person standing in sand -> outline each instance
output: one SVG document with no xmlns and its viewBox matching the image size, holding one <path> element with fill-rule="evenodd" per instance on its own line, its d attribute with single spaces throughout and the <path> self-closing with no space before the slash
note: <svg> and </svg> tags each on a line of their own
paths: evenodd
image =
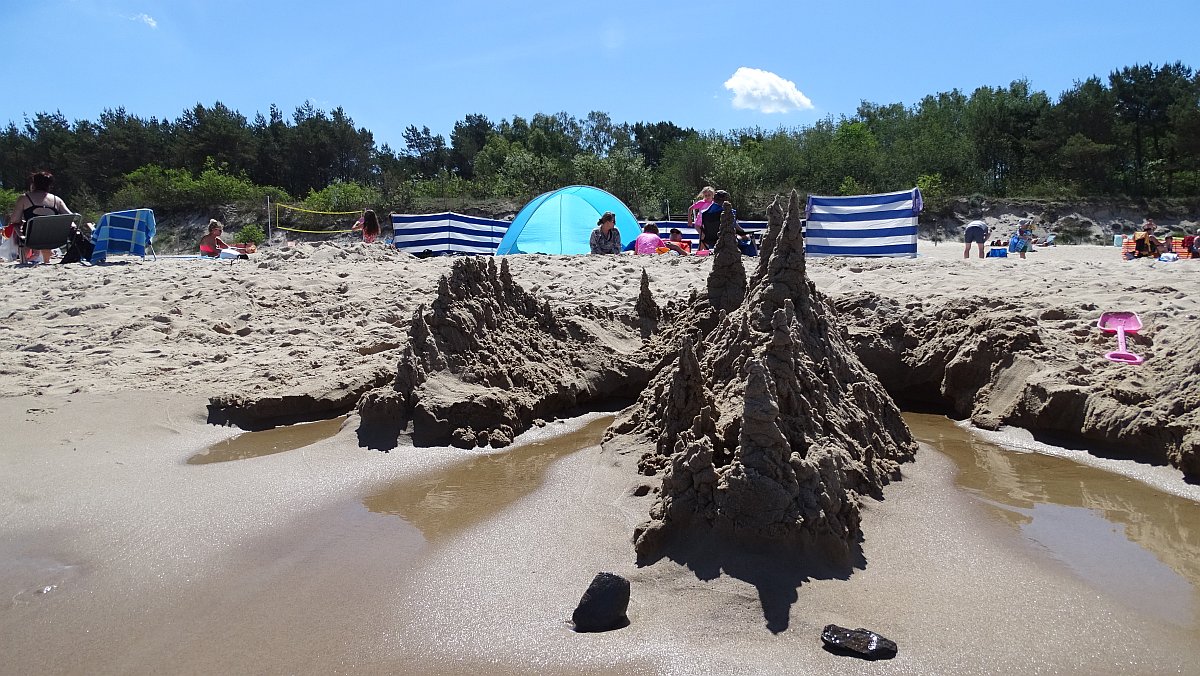
<svg viewBox="0 0 1200 676">
<path fill-rule="evenodd" d="M 715 189 L 711 186 L 705 186 L 696 197 L 697 201 L 688 208 L 688 224 L 693 227 L 703 241 L 703 233 L 700 215 L 706 209 L 713 204 Z"/>
<path fill-rule="evenodd" d="M 31 173 L 28 180 L 28 191 L 17 199 L 10 217 L 10 223 L 23 230 L 24 223 L 34 217 L 41 216 L 72 213 L 61 198 L 49 192 L 53 185 L 53 175 L 48 171 L 43 170 Z M 43 264 L 51 263 L 52 250 L 38 250 Z M 27 261 L 19 261 L 23 264 Z"/>
<path fill-rule="evenodd" d="M 1008 249 L 1010 253 L 1018 253 L 1021 259 L 1025 259 L 1027 252 L 1031 250 L 1030 241 L 1029 222 L 1023 220 L 1018 223 L 1018 229 L 1010 238 Z"/>
<path fill-rule="evenodd" d="M 964 233 L 965 246 L 963 258 L 969 260 L 971 247 L 972 243 L 977 244 L 979 258 L 985 258 L 984 246 L 990 233 L 990 228 L 987 223 L 982 220 L 974 220 L 967 224 Z"/>
<path fill-rule="evenodd" d="M 699 250 L 706 250 L 713 251 L 720 237 L 720 225 L 725 202 L 730 202 L 730 194 L 724 190 L 717 190 L 714 194 L 714 201 L 700 214 L 701 228 L 701 235 Z M 737 220 L 737 212 L 731 207 L 731 214 L 733 218 L 733 224 L 738 246 L 744 255 L 753 256 L 757 255 L 757 249 L 749 235 L 740 225 Z"/>
</svg>

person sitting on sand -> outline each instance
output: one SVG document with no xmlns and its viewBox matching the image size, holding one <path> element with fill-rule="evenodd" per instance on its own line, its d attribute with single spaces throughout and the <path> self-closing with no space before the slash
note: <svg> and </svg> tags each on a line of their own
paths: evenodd
<svg viewBox="0 0 1200 676">
<path fill-rule="evenodd" d="M 591 234 L 589 242 L 591 254 L 620 254 L 622 250 L 621 237 L 619 232 L 615 225 L 615 213 L 610 211 L 604 213 L 597 222 L 597 226 Z"/>
<path fill-rule="evenodd" d="M 220 237 L 223 231 L 223 223 L 211 218 L 208 230 L 208 234 L 201 239 L 199 245 L 200 251 L 202 256 L 214 257 L 220 257 L 223 251 L 227 251 L 241 255 L 245 255 L 246 251 L 241 248 L 231 246 L 224 242 Z"/>
<path fill-rule="evenodd" d="M 669 238 L 670 242 L 676 245 L 686 254 L 690 254 L 691 250 L 690 242 L 683 239 L 681 230 L 677 228 L 672 228 L 669 232 Z"/>
<path fill-rule="evenodd" d="M 50 215 L 72 213 L 60 197 L 50 193 L 54 180 L 53 174 L 48 171 L 38 171 L 30 174 L 28 181 L 28 191 L 20 196 L 15 202 L 10 219 L 10 222 L 18 232 L 23 232 L 24 223 L 34 217 Z M 50 250 L 38 250 L 43 264 L 49 264 L 54 253 Z M 28 261 L 21 261 L 22 265 Z"/>
<path fill-rule="evenodd" d="M 1155 222 L 1151 219 L 1147 219 L 1141 232 L 1135 234 L 1134 241 L 1134 258 L 1148 257 L 1156 258 L 1163 253 L 1164 248 L 1160 240 L 1155 237 L 1154 233 L 1157 228 Z"/>
<path fill-rule="evenodd" d="M 374 243 L 380 234 L 381 230 L 377 216 L 373 210 L 367 209 L 353 227 L 352 231 L 362 233 L 363 243 Z"/>
<path fill-rule="evenodd" d="M 1197 228 L 1192 236 L 1184 238 L 1184 247 L 1191 255 L 1193 260 L 1200 258 L 1200 228 Z"/>
<path fill-rule="evenodd" d="M 656 223 L 646 223 L 643 227 L 643 231 L 635 240 L 634 245 L 634 249 L 637 254 L 654 254 L 659 253 L 663 249 L 676 251 L 681 254 L 686 254 L 681 247 L 669 241 L 665 242 L 661 239 Z"/>
<path fill-rule="evenodd" d="M 990 228 L 987 223 L 982 220 L 974 220 L 966 225 L 964 232 L 964 238 L 965 244 L 964 255 L 964 259 L 969 259 L 970 256 L 971 244 L 976 242 L 978 249 L 978 254 L 981 259 L 985 257 L 984 247 L 990 232 Z"/>
</svg>

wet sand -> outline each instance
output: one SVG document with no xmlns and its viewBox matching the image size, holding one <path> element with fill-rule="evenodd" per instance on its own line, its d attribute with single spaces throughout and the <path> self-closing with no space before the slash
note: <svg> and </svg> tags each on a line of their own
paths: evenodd
<svg viewBox="0 0 1200 676">
<path fill-rule="evenodd" d="M 976 433 L 948 426 L 941 417 L 907 414 L 906 419 L 915 434 L 952 458 L 960 469 L 955 483 L 973 494 L 1019 532 L 1036 555 L 1046 555 L 1093 588 L 1110 595 L 1133 610 L 1183 628 L 1200 629 L 1200 505 L 1200 486 L 1178 485 L 1175 489 L 1191 498 L 1163 492 L 1148 484 L 1143 475 L 1153 473 L 1153 469 L 1135 462 L 1117 463 L 1108 471 L 1061 456 L 999 449 Z M 1084 453 L 1065 451 L 1081 458 L 1091 458 Z"/>
<path fill-rule="evenodd" d="M 203 424 L 203 401 L 141 393 L 116 396 L 20 397 L 0 400 L 0 412 L 14 430 L 0 457 L 0 586 L 6 597 L 0 623 L 5 645 L 2 673 L 797 673 L 1189 673 L 1198 661 L 1196 503 L 1135 480 L 1058 458 L 1001 450 L 944 418 L 907 416 L 918 437 L 932 442 L 881 502 L 866 502 L 862 562 L 843 579 L 719 550 L 637 568 L 628 539 L 650 500 L 629 495 L 631 476 L 596 446 L 605 424 L 601 415 L 546 427 L 499 454 L 404 447 L 386 455 L 357 448 L 351 429 L 296 450 L 197 466 L 186 461 L 235 433 Z M 566 623 L 590 577 L 602 569 L 626 575 L 633 584 L 630 628 L 604 634 L 576 635 Z M 900 643 L 896 660 L 868 663 L 829 654 L 820 649 L 819 628 L 829 622 L 872 628 Z"/>
</svg>

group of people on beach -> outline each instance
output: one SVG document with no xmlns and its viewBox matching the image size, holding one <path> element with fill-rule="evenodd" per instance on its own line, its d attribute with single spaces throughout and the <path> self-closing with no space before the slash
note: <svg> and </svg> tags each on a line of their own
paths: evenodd
<svg viewBox="0 0 1200 676">
<path fill-rule="evenodd" d="M 220 236 L 223 232 L 224 224 L 215 219 L 211 219 L 208 228 L 208 233 L 199 241 L 199 248 L 201 256 L 212 257 L 241 258 L 255 252 L 256 246 L 252 243 L 239 243 L 231 245 L 223 241 Z M 364 243 L 372 243 L 376 241 L 381 233 L 378 217 L 373 210 L 367 208 L 352 228 L 351 232 L 360 232 Z"/>
<path fill-rule="evenodd" d="M 621 236 L 616 226 L 615 212 L 604 212 L 590 236 L 589 244 L 591 254 L 619 254 L 630 249 L 637 254 L 660 254 L 673 252 L 680 255 L 692 255 L 691 243 L 684 239 L 680 228 L 671 228 L 667 241 L 661 238 L 657 224 L 650 222 L 644 224 L 640 233 L 628 246 L 623 246 Z M 720 235 L 720 224 L 725 205 L 731 198 L 726 190 L 717 190 L 710 186 L 705 186 L 696 197 L 696 202 L 688 208 L 688 224 L 696 230 L 699 240 L 695 255 L 706 255 L 715 247 Z M 755 255 L 755 248 L 750 236 L 737 222 L 736 211 L 730 208 L 736 234 L 743 253 Z"/>
<path fill-rule="evenodd" d="M 1193 259 L 1200 259 L 1200 227 L 1193 234 L 1184 236 L 1178 246 L 1170 241 L 1164 242 L 1156 236 L 1157 226 L 1153 219 L 1147 218 L 1141 230 L 1133 236 L 1133 251 L 1126 256 L 1130 259 L 1143 258 L 1151 258 L 1156 259 L 1165 254 L 1178 254 L 1186 252 Z"/>
<path fill-rule="evenodd" d="M 1194 234 L 1183 237 L 1180 245 L 1170 244 L 1159 239 L 1156 235 L 1158 227 L 1153 219 L 1147 218 L 1142 227 L 1133 237 L 1133 250 L 1125 256 L 1130 259 L 1139 258 L 1158 258 L 1164 254 L 1188 252 L 1192 258 L 1200 258 L 1200 228 Z M 980 259 L 985 257 L 985 246 L 991 233 L 991 228 L 984 220 L 976 219 L 966 224 L 964 231 L 964 259 L 970 258 L 972 244 L 976 245 Z M 1034 251 L 1033 247 L 1038 241 L 1033 234 L 1032 220 L 1020 220 L 1016 231 L 1006 244 L 1007 252 L 1019 254 L 1020 258 L 1024 259 L 1027 252 Z M 1001 241 L 993 242 L 994 246 L 1006 245 Z"/>
<path fill-rule="evenodd" d="M 1017 253 L 1021 259 L 1026 258 L 1026 253 L 1034 251 L 1033 245 L 1039 242 L 1033 233 L 1033 224 L 1031 220 L 1022 219 L 1018 223 L 1017 230 L 1009 238 L 1007 242 L 999 241 L 993 241 L 992 246 L 1005 246 L 1005 253 Z M 991 233 L 991 227 L 984 221 L 979 218 L 968 223 L 964 230 L 964 259 L 969 259 L 972 245 L 976 245 L 979 259 L 985 257 L 985 246 Z"/>
</svg>

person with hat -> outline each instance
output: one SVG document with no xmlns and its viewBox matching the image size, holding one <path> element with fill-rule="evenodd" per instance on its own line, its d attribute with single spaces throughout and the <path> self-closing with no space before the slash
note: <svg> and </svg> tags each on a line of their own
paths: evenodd
<svg viewBox="0 0 1200 676">
<path fill-rule="evenodd" d="M 1137 233 L 1134 238 L 1135 243 L 1134 254 L 1135 258 L 1147 257 L 1156 258 L 1162 254 L 1165 249 L 1160 241 L 1154 234 L 1157 228 L 1155 222 L 1151 219 L 1147 218 L 1142 230 L 1142 232 Z"/>
</svg>

